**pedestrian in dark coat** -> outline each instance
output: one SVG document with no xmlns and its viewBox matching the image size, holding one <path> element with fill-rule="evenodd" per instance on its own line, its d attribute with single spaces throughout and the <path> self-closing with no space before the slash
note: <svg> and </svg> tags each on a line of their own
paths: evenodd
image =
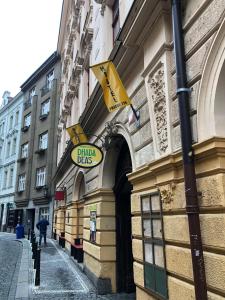
<svg viewBox="0 0 225 300">
<path fill-rule="evenodd" d="M 49 224 L 48 220 L 47 220 L 42 216 L 41 215 L 41 220 L 36 224 L 36 228 L 40 231 L 39 244 L 40 247 L 41 245 L 42 237 L 44 237 L 44 243 L 46 246 L 47 242 L 46 244 L 46 239 L 47 227 Z"/>
</svg>

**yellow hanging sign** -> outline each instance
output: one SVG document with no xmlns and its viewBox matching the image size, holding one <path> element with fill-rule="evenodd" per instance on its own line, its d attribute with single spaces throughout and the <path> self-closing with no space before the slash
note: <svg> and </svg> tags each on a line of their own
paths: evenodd
<svg viewBox="0 0 225 300">
<path fill-rule="evenodd" d="M 111 61 L 107 61 L 90 67 L 98 80 L 103 90 L 104 100 L 107 107 L 109 111 L 110 112 L 128 105 L 131 105 L 131 102 L 129 98 L 117 71 L 114 65 Z"/>
<path fill-rule="evenodd" d="M 83 130 L 83 129 L 79 123 L 65 129 L 67 130 L 67 131 L 70 137 L 70 138 L 74 145 L 77 145 L 81 143 L 87 143 L 88 141 L 88 139 Z"/>
</svg>

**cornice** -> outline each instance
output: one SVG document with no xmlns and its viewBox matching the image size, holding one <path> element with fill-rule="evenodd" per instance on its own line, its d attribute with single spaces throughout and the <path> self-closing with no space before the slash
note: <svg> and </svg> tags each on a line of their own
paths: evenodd
<svg viewBox="0 0 225 300">
<path fill-rule="evenodd" d="M 25 92 L 33 85 L 37 82 L 39 78 L 49 70 L 60 58 L 59 54 L 55 51 L 38 69 L 23 83 L 20 87 L 23 92 Z"/>
</svg>

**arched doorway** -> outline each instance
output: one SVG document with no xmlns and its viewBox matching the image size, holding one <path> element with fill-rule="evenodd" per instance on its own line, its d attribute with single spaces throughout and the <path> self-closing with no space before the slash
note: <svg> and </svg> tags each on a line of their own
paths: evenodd
<svg viewBox="0 0 225 300">
<path fill-rule="evenodd" d="M 115 184 L 113 189 L 115 194 L 116 228 L 116 278 L 117 292 L 121 292 L 130 293 L 135 291 L 135 288 L 133 274 L 133 266 L 132 243 L 131 216 L 131 194 L 132 186 L 129 182 L 126 175 L 132 171 L 132 166 L 130 154 L 128 146 L 124 138 L 120 136 L 116 138 L 116 146 L 119 151 L 118 156 L 116 167 L 115 178 Z"/>
</svg>

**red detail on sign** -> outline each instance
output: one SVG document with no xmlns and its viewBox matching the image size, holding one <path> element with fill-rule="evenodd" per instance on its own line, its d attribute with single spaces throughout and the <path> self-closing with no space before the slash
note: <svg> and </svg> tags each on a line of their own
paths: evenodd
<svg viewBox="0 0 225 300">
<path fill-rule="evenodd" d="M 60 201 L 64 200 L 64 191 L 55 191 L 55 200 Z"/>
</svg>

